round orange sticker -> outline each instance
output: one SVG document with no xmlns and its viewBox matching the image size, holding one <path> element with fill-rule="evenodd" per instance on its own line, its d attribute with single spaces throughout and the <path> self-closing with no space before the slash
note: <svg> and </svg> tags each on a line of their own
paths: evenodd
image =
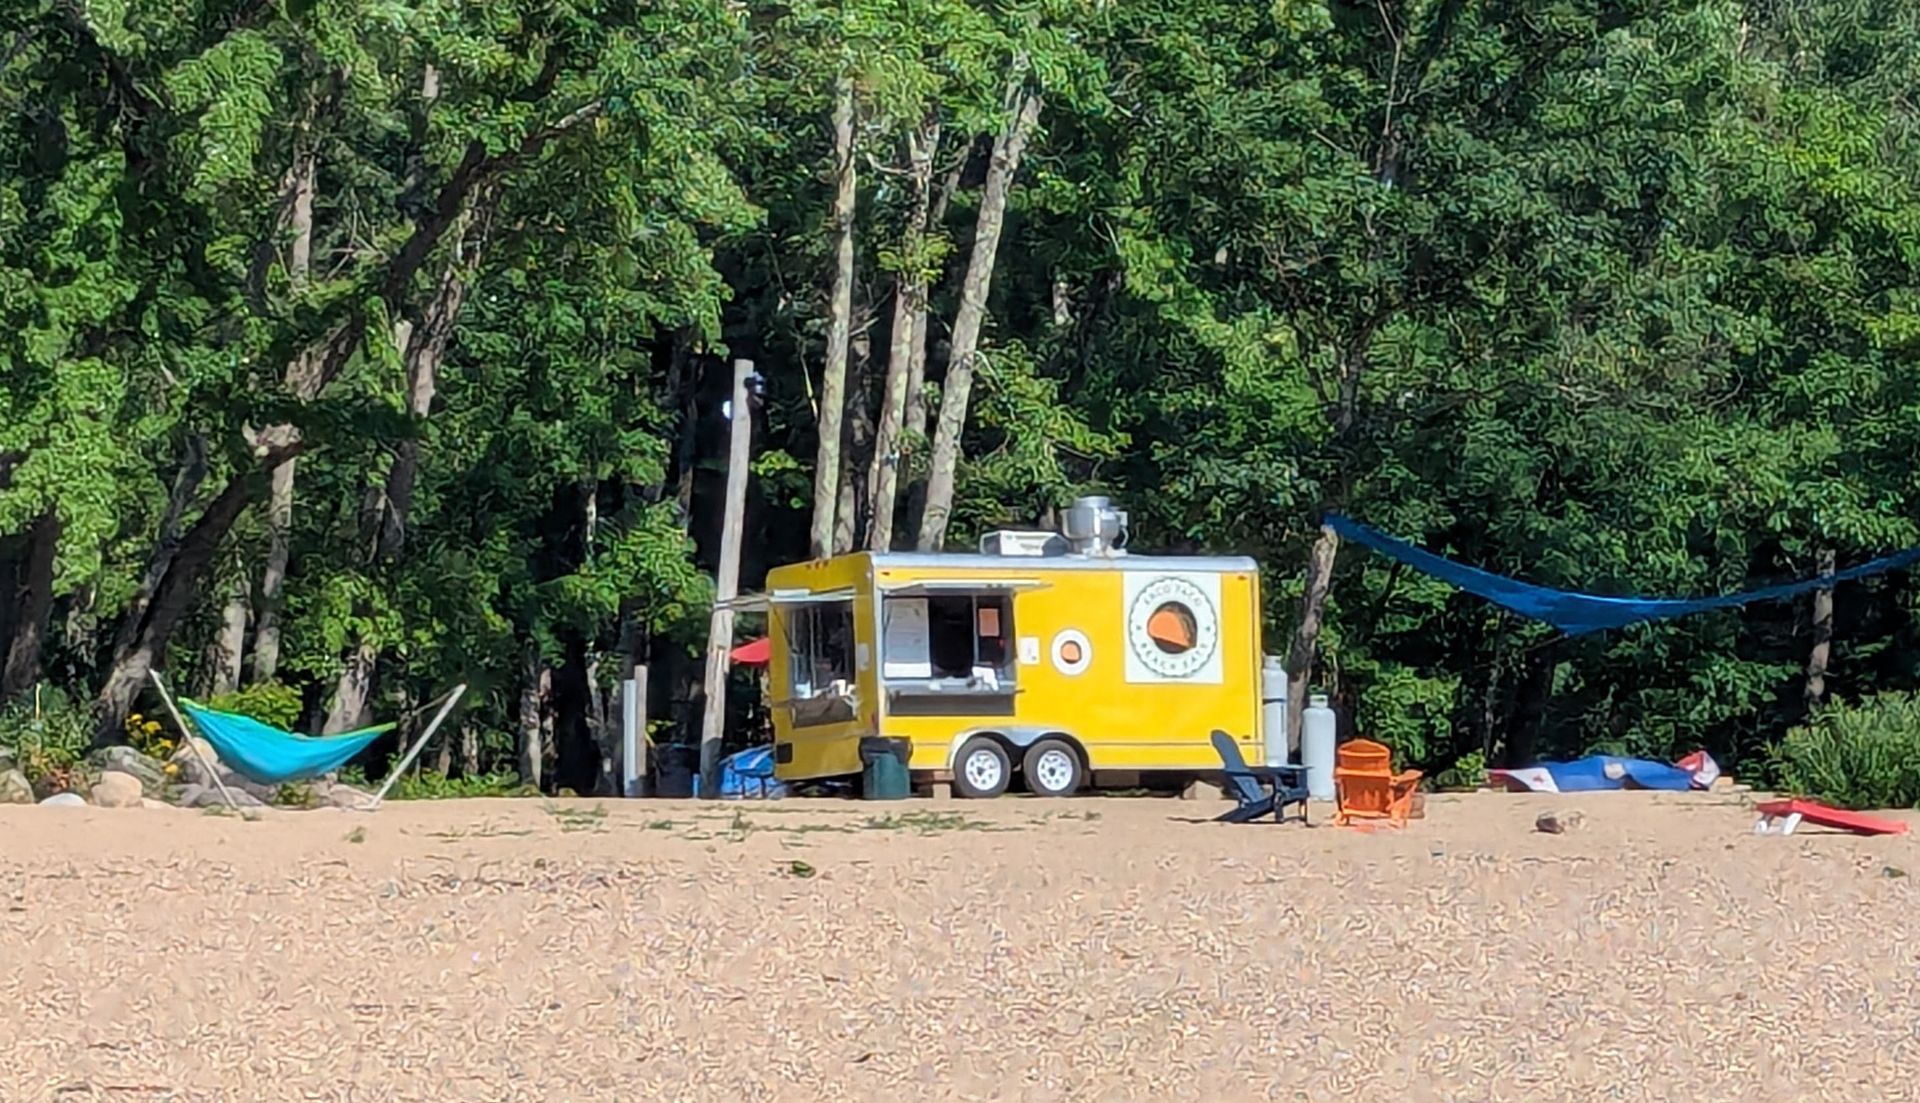
<svg viewBox="0 0 1920 1103">
<path fill-rule="evenodd" d="M 1055 635 L 1050 646 L 1051 658 L 1056 670 L 1068 676 L 1077 676 L 1086 670 L 1090 663 L 1092 652 L 1091 644 L 1085 634 L 1076 629 L 1065 629 Z"/>
</svg>

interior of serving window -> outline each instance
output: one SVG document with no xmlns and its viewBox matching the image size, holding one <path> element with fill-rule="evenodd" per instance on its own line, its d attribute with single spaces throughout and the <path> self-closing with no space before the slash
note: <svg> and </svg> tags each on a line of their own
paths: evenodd
<svg viewBox="0 0 1920 1103">
<path fill-rule="evenodd" d="M 847 599 L 797 603 L 780 608 L 788 650 L 791 697 L 787 704 L 793 725 L 802 727 L 844 722 L 854 718 L 855 646 L 853 601 Z"/>
<path fill-rule="evenodd" d="M 1016 680 L 1012 594 L 1005 591 L 984 590 L 973 592 L 887 594 L 882 603 L 882 675 L 890 691 L 910 691 L 1010 693 Z"/>
</svg>

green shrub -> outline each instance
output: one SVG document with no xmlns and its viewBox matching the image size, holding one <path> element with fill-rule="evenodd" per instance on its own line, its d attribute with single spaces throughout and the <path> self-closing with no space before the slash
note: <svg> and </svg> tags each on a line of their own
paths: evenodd
<svg viewBox="0 0 1920 1103">
<path fill-rule="evenodd" d="M 303 709 L 303 702 L 298 691 L 276 682 L 267 682 L 216 696 L 205 703 L 209 709 L 247 716 L 265 724 L 289 731 L 298 721 Z"/>
<path fill-rule="evenodd" d="M 505 771 L 488 774 L 449 778 L 428 769 L 401 777 L 387 794 L 387 800 L 421 800 L 535 796 L 539 793 L 534 787 L 523 784 L 516 773 Z M 358 767 L 348 767 L 340 771 L 339 778 L 342 783 L 371 792 L 378 789 L 378 784 L 368 780 L 363 770 Z"/>
<path fill-rule="evenodd" d="M 1475 750 L 1462 756 L 1449 768 L 1438 773 L 1433 780 L 1434 787 L 1441 790 L 1456 789 L 1476 789 L 1486 782 L 1486 767 L 1483 751 Z"/>
<path fill-rule="evenodd" d="M 88 708 L 75 704 L 57 690 L 45 690 L 13 704 L 0 714 L 0 751 L 12 759 L 40 796 L 86 787 L 81 765 L 93 741 L 93 716 Z"/>
<path fill-rule="evenodd" d="M 1366 687 L 1355 707 L 1359 734 L 1389 747 L 1398 768 L 1427 766 L 1453 745 L 1451 716 L 1459 682 L 1456 677 L 1430 677 L 1403 665 L 1350 659 L 1345 676 Z"/>
<path fill-rule="evenodd" d="M 1818 710 L 1808 725 L 1792 729 L 1772 750 L 1775 769 L 1783 789 L 1794 795 L 1814 798 L 1846 809 L 1910 808 L 1920 806 L 1920 701 L 1906 694 L 1887 693 L 1853 704 L 1836 701 Z"/>
</svg>

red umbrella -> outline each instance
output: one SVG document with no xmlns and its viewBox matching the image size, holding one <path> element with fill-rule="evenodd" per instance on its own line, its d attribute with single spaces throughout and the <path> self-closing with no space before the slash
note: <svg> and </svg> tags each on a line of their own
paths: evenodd
<svg viewBox="0 0 1920 1103">
<path fill-rule="evenodd" d="M 770 659 L 770 639 L 763 637 L 733 648 L 730 653 L 731 662 L 744 665 L 766 665 Z"/>
</svg>

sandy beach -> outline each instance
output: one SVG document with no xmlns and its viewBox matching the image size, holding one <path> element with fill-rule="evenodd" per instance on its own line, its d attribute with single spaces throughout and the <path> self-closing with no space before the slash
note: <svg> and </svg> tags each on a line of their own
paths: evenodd
<svg viewBox="0 0 1920 1103">
<path fill-rule="evenodd" d="M 505 801 L 391 805 L 376 813 L 273 812 L 254 820 L 176 810 L 0 808 L 0 1061 L 7 1100 L 1318 1100 L 1907 1099 L 1920 1058 L 1920 943 L 1910 941 L 1920 863 L 1912 837 L 1864 839 L 1806 829 L 1791 838 L 1755 837 L 1746 796 L 1612 793 L 1575 797 L 1439 795 L 1406 831 L 1366 833 L 1327 826 L 1213 825 L 1213 802 L 1101 798 L 1055 801 L 725 804 Z M 1583 809 L 1583 827 L 1556 837 L 1531 830 L 1543 809 Z"/>
</svg>

